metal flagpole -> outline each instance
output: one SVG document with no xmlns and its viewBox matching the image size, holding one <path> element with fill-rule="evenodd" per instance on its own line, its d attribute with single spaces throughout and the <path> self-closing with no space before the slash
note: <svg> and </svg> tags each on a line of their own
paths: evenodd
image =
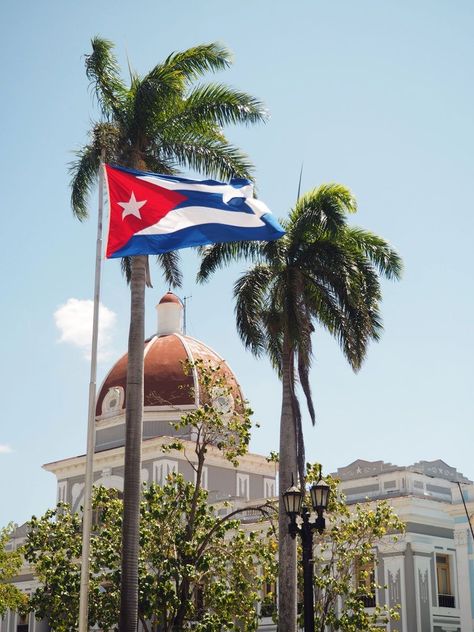
<svg viewBox="0 0 474 632">
<path fill-rule="evenodd" d="M 90 555 L 90 539 L 92 519 L 93 462 L 95 443 L 95 414 L 97 359 L 99 309 L 101 273 L 102 249 L 103 196 L 104 192 L 104 157 L 102 153 L 99 172 L 99 191 L 95 273 L 93 320 L 91 357 L 89 391 L 87 443 L 83 515 L 82 552 L 79 612 L 79 632 L 88 632 L 88 606 Z"/>
</svg>

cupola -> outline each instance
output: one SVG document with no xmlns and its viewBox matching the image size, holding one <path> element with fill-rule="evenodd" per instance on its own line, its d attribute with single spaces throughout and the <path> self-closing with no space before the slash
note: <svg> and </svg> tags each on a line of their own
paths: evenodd
<svg viewBox="0 0 474 632">
<path fill-rule="evenodd" d="M 167 292 L 161 299 L 156 307 L 157 313 L 157 335 L 160 336 L 169 335 L 174 333 L 181 334 L 183 333 L 183 329 L 182 325 L 183 319 L 183 305 L 180 299 L 172 292 Z"/>
</svg>

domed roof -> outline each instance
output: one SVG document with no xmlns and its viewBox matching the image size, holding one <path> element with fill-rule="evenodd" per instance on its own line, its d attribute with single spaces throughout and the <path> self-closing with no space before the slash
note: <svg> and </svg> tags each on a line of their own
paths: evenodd
<svg viewBox="0 0 474 632">
<path fill-rule="evenodd" d="M 200 404 L 199 384 L 195 372 L 186 376 L 183 371 L 183 363 L 187 360 L 194 362 L 200 359 L 220 367 L 220 372 L 225 377 L 235 399 L 239 400 L 243 399 L 237 379 L 225 361 L 212 349 L 196 339 L 176 332 L 163 335 L 158 334 L 145 341 L 144 360 L 144 408 L 166 407 L 165 408 Z M 99 391 L 96 404 L 96 416 L 118 414 L 125 410 L 126 404 L 127 353 L 115 363 L 106 377 Z M 174 294 L 168 293 L 157 306 L 158 310 L 168 307 L 164 303 L 175 303 Z M 176 296 L 177 301 L 176 308 L 182 309 L 182 304 Z M 164 317 L 169 318 L 166 312 Z"/>
<path fill-rule="evenodd" d="M 159 302 L 159 305 L 166 303 L 172 303 L 180 305 L 182 305 L 182 304 L 179 298 L 173 293 L 169 291 L 163 296 Z"/>
</svg>

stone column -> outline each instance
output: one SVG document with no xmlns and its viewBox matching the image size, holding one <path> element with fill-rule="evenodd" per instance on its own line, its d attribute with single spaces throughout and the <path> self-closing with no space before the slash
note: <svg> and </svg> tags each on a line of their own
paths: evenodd
<svg viewBox="0 0 474 632">
<path fill-rule="evenodd" d="M 384 582 L 387 587 L 386 592 L 386 603 L 392 608 L 400 607 L 398 610 L 400 617 L 399 621 L 390 621 L 390 632 L 408 632 L 406 617 L 405 571 L 404 554 L 384 556 Z"/>
<path fill-rule="evenodd" d="M 414 578 L 416 601 L 417 632 L 431 632 L 432 628 L 432 588 L 431 565 L 433 554 L 420 550 L 422 548 L 418 543 L 412 545 L 414 556 Z"/>
<path fill-rule="evenodd" d="M 469 568 L 468 545 L 468 537 L 470 535 L 465 524 L 460 524 L 455 526 L 454 537 L 454 542 L 456 550 L 457 572 L 458 606 L 460 610 L 461 624 L 461 630 L 469 632 L 474 630 L 473 623 L 473 616 L 471 602 L 471 591 L 474 591 L 474 585 L 471 588 Z"/>
</svg>

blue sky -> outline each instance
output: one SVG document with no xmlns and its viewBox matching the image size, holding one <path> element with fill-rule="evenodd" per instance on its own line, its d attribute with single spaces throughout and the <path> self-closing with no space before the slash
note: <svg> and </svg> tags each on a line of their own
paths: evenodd
<svg viewBox="0 0 474 632">
<path fill-rule="evenodd" d="M 385 332 L 380 342 L 371 347 L 365 364 L 357 376 L 349 369 L 336 343 L 321 331 L 315 332 L 315 359 L 311 378 L 317 409 L 317 427 L 305 426 L 308 459 L 321 461 L 328 472 L 359 458 L 408 465 L 418 460 L 441 458 L 474 479 L 472 401 L 473 314 L 472 247 L 473 221 L 473 115 L 474 9 L 471 1 L 303 0 L 293 3 L 271 0 L 228 2 L 84 0 L 80 3 L 27 1 L 5 5 L 0 26 L 0 54 L 3 61 L 1 112 L 2 307 L 0 314 L 2 337 L 0 442 L 0 524 L 23 520 L 55 503 L 54 477 L 41 469 L 41 464 L 85 452 L 89 369 L 83 315 L 93 291 L 95 222 L 78 223 L 70 212 L 68 166 L 96 114 L 84 70 L 84 56 L 95 33 L 113 40 L 121 65 L 143 73 L 172 52 L 206 41 L 223 41 L 236 55 L 233 67 L 216 78 L 262 98 L 272 114 L 266 126 L 228 130 L 229 137 L 249 153 L 256 166 L 259 195 L 278 216 L 284 216 L 294 203 L 300 166 L 304 162 L 303 191 L 330 180 L 348 185 L 358 198 L 359 211 L 353 222 L 386 237 L 404 257 L 405 273 L 401 283 L 383 283 Z M 235 332 L 231 288 L 242 264 L 218 274 L 206 286 L 195 286 L 196 257 L 185 253 L 183 294 L 190 295 L 187 331 L 221 352 L 234 369 L 262 427 L 253 434 L 252 450 L 264 453 L 278 449 L 279 383 L 265 360 L 255 360 L 242 346 Z M 116 260 L 104 265 L 102 303 L 107 307 L 100 377 L 127 346 L 129 297 Z M 155 267 L 154 289 L 147 292 L 147 335 L 155 330 L 154 306 L 166 289 Z M 96 198 L 91 199 L 91 214 L 95 216 Z"/>
</svg>

